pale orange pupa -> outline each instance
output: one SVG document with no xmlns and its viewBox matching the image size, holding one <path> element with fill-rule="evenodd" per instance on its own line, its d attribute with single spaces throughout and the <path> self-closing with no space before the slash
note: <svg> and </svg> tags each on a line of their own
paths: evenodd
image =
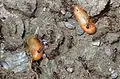
<svg viewBox="0 0 120 79">
<path fill-rule="evenodd" d="M 37 60 L 41 59 L 44 53 L 44 51 L 42 50 L 44 46 L 43 45 L 41 41 L 37 39 L 34 35 L 32 35 L 28 37 L 27 40 L 27 48 L 28 52 L 30 52 L 32 56 L 32 59 L 37 61 Z"/>
<path fill-rule="evenodd" d="M 85 32 L 89 34 L 94 34 L 96 32 L 96 28 L 95 25 L 89 17 L 86 11 L 79 6 L 77 5 L 72 5 L 73 9 L 73 13 L 77 22 L 78 22 L 80 26 L 83 30 Z"/>
</svg>

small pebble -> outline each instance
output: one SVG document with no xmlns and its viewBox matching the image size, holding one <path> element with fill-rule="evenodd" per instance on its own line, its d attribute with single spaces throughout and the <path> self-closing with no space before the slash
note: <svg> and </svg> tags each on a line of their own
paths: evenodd
<svg viewBox="0 0 120 79">
<path fill-rule="evenodd" d="M 100 40 L 96 40 L 98 41 L 93 41 L 92 44 L 94 46 L 100 46 L 101 42 Z"/>
<path fill-rule="evenodd" d="M 61 9 L 61 12 L 64 16 L 65 12 L 66 14 L 65 9 Z"/>
<path fill-rule="evenodd" d="M 65 27 L 70 29 L 74 29 L 76 27 L 69 22 L 61 21 L 63 22 L 59 22 L 56 24 L 60 27 L 64 27 L 63 28 Z"/>
<path fill-rule="evenodd" d="M 73 19 L 69 19 L 68 22 L 73 25 L 76 26 L 78 25 L 77 21 Z"/>
<path fill-rule="evenodd" d="M 56 24 L 60 27 L 65 27 L 71 29 L 75 29 L 76 34 L 79 35 L 83 35 L 84 32 L 75 20 L 71 19 L 69 19 L 68 22 L 62 21 L 63 22 L 59 22 Z"/>
<path fill-rule="evenodd" d="M 46 54 L 43 54 L 42 58 L 43 57 L 44 60 L 47 56 L 46 55 Z"/>
<path fill-rule="evenodd" d="M 44 13 L 46 11 L 46 7 L 44 7 L 43 10 Z"/>
<path fill-rule="evenodd" d="M 73 15 L 69 12 L 66 12 L 65 17 L 65 18 L 69 18 Z"/>
<path fill-rule="evenodd" d="M 111 74 L 111 79 L 116 79 L 118 76 L 117 72 L 115 72 Z"/>
<path fill-rule="evenodd" d="M 118 76 L 117 72 L 114 72 L 116 71 L 111 69 L 113 68 L 109 68 L 109 70 L 111 74 L 111 78 L 109 79 L 116 79 Z"/>
<path fill-rule="evenodd" d="M 64 22 L 65 26 L 66 27 L 70 29 L 74 29 L 76 27 L 69 22 Z"/>
<path fill-rule="evenodd" d="M 83 36 L 84 32 L 81 28 L 81 27 L 77 25 L 75 31 L 76 29 L 76 34 L 81 36 L 82 34 Z"/>
<path fill-rule="evenodd" d="M 69 19 L 68 22 L 72 24 L 72 25 L 76 27 L 76 30 L 75 28 L 76 31 L 77 36 L 78 35 L 82 35 L 84 32 L 79 25 L 77 21 L 73 19 Z"/>
<path fill-rule="evenodd" d="M 71 73 L 73 73 L 74 69 L 70 67 L 69 66 L 66 70 Z"/>
</svg>

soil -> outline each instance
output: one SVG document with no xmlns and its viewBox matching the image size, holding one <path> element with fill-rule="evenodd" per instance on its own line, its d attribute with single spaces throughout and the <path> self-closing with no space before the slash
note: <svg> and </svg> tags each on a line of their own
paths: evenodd
<svg viewBox="0 0 120 79">
<path fill-rule="evenodd" d="M 37 35 L 39 36 L 41 40 L 46 40 L 48 47 L 49 48 L 45 50 L 48 59 L 44 59 L 44 58 L 38 61 L 33 61 L 31 65 L 31 69 L 27 66 L 26 71 L 22 72 L 14 72 L 10 70 L 4 70 L 0 65 L 0 79 L 120 79 L 120 23 L 120 0 L 100 0 L 102 1 L 96 0 L 41 0 L 31 0 L 33 1 L 27 0 L 0 0 L 0 56 L 0 62 L 8 57 L 15 54 L 15 52 L 25 51 L 24 47 L 27 36 L 32 35 Z M 75 20 L 71 7 L 74 4 L 81 5 L 87 12 L 92 20 L 93 20 L 97 29 L 96 33 L 92 35 L 87 34 L 82 31 L 76 32 L 76 30 L 77 26 L 69 25 L 73 24 L 69 22 L 70 19 Z M 68 26 L 62 23 L 66 22 L 69 23 Z M 27 57 L 31 58 L 28 54 Z"/>
</svg>

